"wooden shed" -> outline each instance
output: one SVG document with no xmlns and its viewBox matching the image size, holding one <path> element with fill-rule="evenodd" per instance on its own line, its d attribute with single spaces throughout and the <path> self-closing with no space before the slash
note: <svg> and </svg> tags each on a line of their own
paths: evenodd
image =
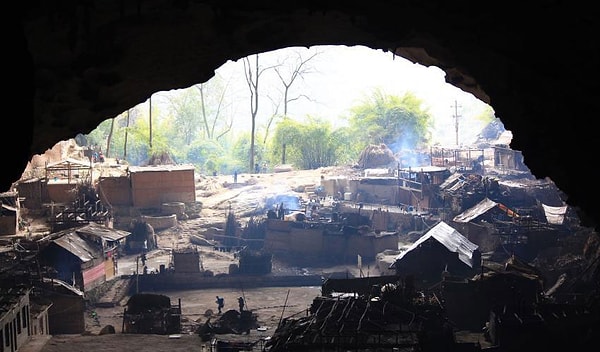
<svg viewBox="0 0 600 352">
<path fill-rule="evenodd" d="M 131 184 L 132 206 L 140 208 L 160 208 L 163 203 L 175 202 L 192 203 L 196 201 L 194 175 L 195 171 L 194 166 L 190 164 L 184 165 L 131 166 L 129 169 Z"/>
</svg>

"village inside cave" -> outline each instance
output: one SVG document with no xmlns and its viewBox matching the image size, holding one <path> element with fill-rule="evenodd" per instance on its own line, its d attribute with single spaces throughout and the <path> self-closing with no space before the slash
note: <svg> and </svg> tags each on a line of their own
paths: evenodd
<svg viewBox="0 0 600 352">
<path fill-rule="evenodd" d="M 63 343 L 79 343 L 88 351 L 107 347 L 109 338 L 153 336 L 135 346 L 176 350 L 183 340 L 195 347 L 216 351 L 435 351 L 520 351 L 525 346 L 584 349 L 594 343 L 600 324 L 599 275 L 600 242 L 597 233 L 580 225 L 576 210 L 571 208 L 551 180 L 536 179 L 524 164 L 520 152 L 509 149 L 510 135 L 496 124 L 491 124 L 472 147 L 392 152 L 384 144 L 367 147 L 356 164 L 300 171 L 284 164 L 258 173 L 233 175 L 198 175 L 192 167 L 158 159 L 146 166 L 130 166 L 116 159 L 92 160 L 92 151 L 68 140 L 34 159 L 10 192 L 1 194 L 0 238 L 2 242 L 2 341 L 23 350 L 41 340 L 40 351 L 58 351 Z M 220 314 L 214 300 L 225 293 L 227 306 Z M 271 304 L 258 304 L 258 297 L 272 298 Z M 135 343 L 119 341 L 121 347 Z M 177 302 L 176 295 L 188 297 Z"/>
</svg>

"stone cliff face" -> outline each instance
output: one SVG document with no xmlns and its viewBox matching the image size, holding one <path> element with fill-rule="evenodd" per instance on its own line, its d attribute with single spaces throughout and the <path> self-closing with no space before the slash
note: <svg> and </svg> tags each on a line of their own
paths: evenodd
<svg viewBox="0 0 600 352">
<path fill-rule="evenodd" d="M 553 2 L 520 2 L 514 7 L 510 3 L 427 1 L 418 2 L 360 1 L 317 1 L 291 2 L 270 0 L 242 1 L 147 0 L 143 1 L 43 1 L 18 3 L 8 34 L 15 45 L 7 50 L 8 90 L 21 100 L 9 119 L 16 138 L 5 154 L 8 158 L 1 182 L 5 191 L 20 177 L 32 155 L 42 153 L 57 142 L 91 131 L 100 123 L 145 100 L 156 91 L 187 87 L 208 80 L 216 69 L 228 60 L 236 60 L 248 55 L 290 46 L 333 45 L 363 45 L 376 49 L 383 49 L 424 65 L 436 65 L 447 73 L 447 81 L 490 104 L 507 129 L 514 133 L 511 149 L 522 150 L 527 165 L 537 178 L 550 177 L 569 197 L 568 202 L 582 209 L 581 215 L 587 225 L 596 225 L 600 219 L 593 176 L 586 165 L 594 164 L 596 132 L 588 127 L 597 111 L 599 42 L 595 37 L 598 25 L 592 11 L 577 4 Z M 573 155 L 585 155 L 581 160 L 574 160 Z"/>
</svg>

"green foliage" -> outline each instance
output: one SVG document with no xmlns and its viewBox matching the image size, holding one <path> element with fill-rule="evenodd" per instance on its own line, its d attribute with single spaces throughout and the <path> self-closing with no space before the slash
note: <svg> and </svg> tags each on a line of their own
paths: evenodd
<svg viewBox="0 0 600 352">
<path fill-rule="evenodd" d="M 271 156 L 272 161 L 281 162 L 285 143 L 285 151 L 286 163 L 292 164 L 301 169 L 313 169 L 336 164 L 338 160 L 338 156 L 344 147 L 342 138 L 344 134 L 338 134 L 333 131 L 330 123 L 314 117 L 308 116 L 303 123 L 286 118 L 277 125 L 272 145 Z"/>
<path fill-rule="evenodd" d="M 406 148 L 412 149 L 421 147 L 427 144 L 430 138 L 430 129 L 432 125 L 432 119 L 428 112 L 421 108 L 422 102 L 414 94 L 409 92 L 401 97 L 387 95 L 380 89 L 376 89 L 370 97 L 365 98 L 362 103 L 352 108 L 349 122 L 351 133 L 356 141 L 363 147 L 369 144 L 376 144 L 383 143 L 395 151 Z"/>
<path fill-rule="evenodd" d="M 183 145 L 190 145 L 192 142 L 201 131 L 201 119 L 199 102 L 200 100 L 197 90 L 187 89 L 180 93 L 169 98 L 170 104 L 170 115 L 173 116 L 171 125 L 175 138 L 170 139 L 173 141 L 178 141 Z"/>
<path fill-rule="evenodd" d="M 233 144 L 231 152 L 232 157 L 235 161 L 233 167 L 239 171 L 252 172 L 254 170 L 248 170 L 249 164 L 248 162 L 250 154 L 251 144 L 251 136 L 249 131 L 246 131 L 238 136 L 238 137 Z M 255 157 L 254 158 L 255 162 L 262 166 L 262 163 L 267 161 L 266 156 L 266 147 L 261 143 L 255 143 L 254 150 Z M 256 140 L 261 140 L 257 136 Z"/>
</svg>

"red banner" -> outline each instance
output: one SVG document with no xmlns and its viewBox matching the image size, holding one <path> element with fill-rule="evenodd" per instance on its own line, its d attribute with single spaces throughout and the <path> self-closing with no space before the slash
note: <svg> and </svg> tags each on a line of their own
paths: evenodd
<svg viewBox="0 0 600 352">
<path fill-rule="evenodd" d="M 98 265 L 83 272 L 83 281 L 84 287 L 89 283 L 94 281 L 104 276 L 105 276 L 105 270 L 104 263 L 102 263 Z"/>
</svg>

